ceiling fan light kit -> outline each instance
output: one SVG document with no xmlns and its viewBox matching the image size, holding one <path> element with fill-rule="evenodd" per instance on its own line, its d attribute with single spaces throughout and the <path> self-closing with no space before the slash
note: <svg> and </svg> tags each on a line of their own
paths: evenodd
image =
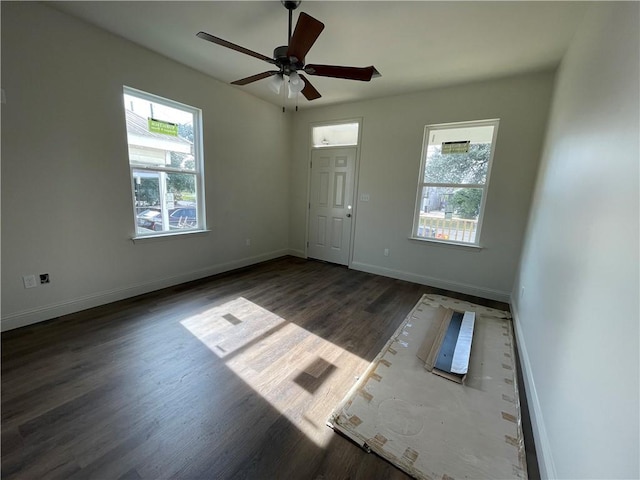
<svg viewBox="0 0 640 480">
<path fill-rule="evenodd" d="M 292 12 L 300 5 L 301 1 L 290 1 L 280 0 L 289 13 L 288 45 L 276 47 L 271 58 L 202 31 L 197 34 L 199 38 L 253 57 L 275 66 L 278 70 L 271 70 L 238 80 L 230 83 L 241 86 L 270 77 L 269 88 L 277 94 L 281 92 L 285 82 L 284 76 L 288 76 L 289 97 L 293 99 L 299 92 L 309 101 L 314 100 L 322 96 L 301 72 L 311 75 L 362 81 L 369 81 L 373 78 L 381 76 L 375 67 L 356 67 L 329 65 L 305 64 L 305 57 L 323 30 L 324 24 L 304 12 L 300 12 L 295 29 L 292 34 Z"/>
<path fill-rule="evenodd" d="M 280 94 L 282 87 L 284 83 L 284 80 L 282 75 L 278 73 L 279 74 L 274 74 L 271 78 L 269 82 L 269 88 L 276 94 Z"/>
</svg>

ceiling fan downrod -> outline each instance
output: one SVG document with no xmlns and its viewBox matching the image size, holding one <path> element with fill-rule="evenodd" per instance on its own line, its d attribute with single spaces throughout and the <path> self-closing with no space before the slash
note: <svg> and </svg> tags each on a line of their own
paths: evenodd
<svg viewBox="0 0 640 480">
<path fill-rule="evenodd" d="M 281 2 L 288 11 L 289 15 L 288 16 L 288 35 L 287 46 L 290 46 L 292 34 L 292 17 L 293 11 L 300 5 L 301 1 L 285 0 L 281 0 Z"/>
</svg>

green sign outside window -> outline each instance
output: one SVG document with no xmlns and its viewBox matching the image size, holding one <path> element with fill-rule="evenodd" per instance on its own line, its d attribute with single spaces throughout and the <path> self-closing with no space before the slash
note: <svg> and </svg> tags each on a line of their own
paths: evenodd
<svg viewBox="0 0 640 480">
<path fill-rule="evenodd" d="M 470 141 L 454 141 L 452 142 L 442 142 L 442 146 L 441 153 L 443 154 L 466 153 L 468 153 L 469 149 Z"/>
<path fill-rule="evenodd" d="M 150 132 L 173 136 L 178 137 L 178 124 L 157 120 L 152 118 L 148 118 L 148 127 Z"/>
</svg>

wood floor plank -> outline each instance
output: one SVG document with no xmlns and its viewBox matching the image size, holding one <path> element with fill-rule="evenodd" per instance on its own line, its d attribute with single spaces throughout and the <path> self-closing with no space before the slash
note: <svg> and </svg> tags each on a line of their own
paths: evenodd
<svg viewBox="0 0 640 480">
<path fill-rule="evenodd" d="M 286 257 L 74 314 L 2 334 L 2 478 L 72 478 L 155 479 L 164 478 L 251 479 L 274 478 L 329 479 L 408 479 L 404 473 L 331 431 L 325 424 L 330 413 L 373 359 L 423 293 L 456 294 L 315 261 Z M 495 307 L 495 302 L 479 300 Z"/>
</svg>

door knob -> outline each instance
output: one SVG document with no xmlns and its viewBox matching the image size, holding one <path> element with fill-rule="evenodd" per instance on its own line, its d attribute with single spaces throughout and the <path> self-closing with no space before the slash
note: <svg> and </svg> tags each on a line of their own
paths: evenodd
<svg viewBox="0 0 640 480">
<path fill-rule="evenodd" d="M 351 218 L 351 213 L 347 213 L 346 216 L 347 218 Z"/>
</svg>

